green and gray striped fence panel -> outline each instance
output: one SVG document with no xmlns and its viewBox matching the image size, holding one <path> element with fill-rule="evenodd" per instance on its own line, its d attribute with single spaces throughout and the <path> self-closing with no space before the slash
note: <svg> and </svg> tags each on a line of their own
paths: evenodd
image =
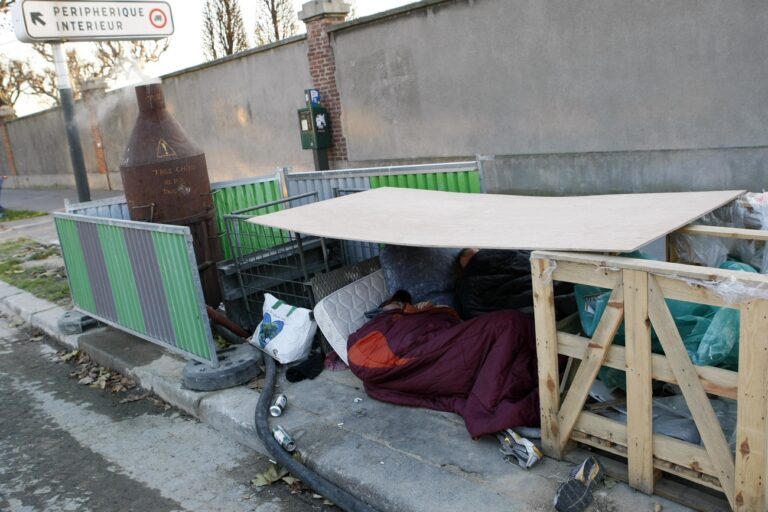
<svg viewBox="0 0 768 512">
<path fill-rule="evenodd" d="M 483 193 L 482 175 L 476 161 L 463 162 L 379 167 L 314 172 L 288 173 L 284 175 L 288 194 L 294 196 L 310 192 L 319 192 L 318 200 L 334 198 L 334 190 L 364 190 L 382 187 L 394 187 L 469 193 Z"/>
<path fill-rule="evenodd" d="M 62 213 L 55 213 L 55 220 L 74 304 L 78 310 L 103 322 L 162 346 L 192 359 L 217 367 L 218 361 L 207 315 L 189 228 L 185 227 L 102 218 Z"/>
</svg>

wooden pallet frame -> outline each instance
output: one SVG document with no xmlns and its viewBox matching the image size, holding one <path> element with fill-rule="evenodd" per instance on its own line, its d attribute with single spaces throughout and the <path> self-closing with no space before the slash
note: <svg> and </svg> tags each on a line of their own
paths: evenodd
<svg viewBox="0 0 768 512">
<path fill-rule="evenodd" d="M 629 485 L 651 495 L 662 471 L 724 493 L 733 511 L 768 511 L 768 332 L 768 276 L 681 264 L 601 255 L 536 251 L 531 255 L 538 361 L 543 451 L 549 456 L 562 460 L 573 441 L 626 457 Z M 693 366 L 664 299 L 674 299 L 740 309 L 740 367 L 738 373 L 714 367 Z M 592 339 L 556 331 L 553 280 L 603 287 L 612 290 L 609 302 Z M 704 448 L 652 432 L 652 379 L 679 385 L 700 433 Z M 626 425 L 583 410 L 592 383 L 602 365 L 626 371 L 628 400 Z M 707 394 L 737 399 L 737 454 L 733 457 Z M 760 240 L 768 239 L 766 232 L 715 227 L 690 226 L 680 231 L 688 234 Z M 561 396 L 558 354 L 582 360 L 568 390 Z M 759 290 L 754 297 L 730 304 L 718 293 L 717 285 L 737 282 L 745 288 Z M 666 355 L 651 353 L 651 326 L 656 331 Z M 625 327 L 625 347 L 612 345 L 613 339 L 623 320 Z"/>
</svg>

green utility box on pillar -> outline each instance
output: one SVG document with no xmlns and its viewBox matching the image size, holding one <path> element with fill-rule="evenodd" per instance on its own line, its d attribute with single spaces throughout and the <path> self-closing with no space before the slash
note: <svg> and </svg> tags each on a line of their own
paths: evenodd
<svg viewBox="0 0 768 512">
<path fill-rule="evenodd" d="M 306 107 L 298 110 L 302 149 L 311 149 L 313 150 L 326 149 L 331 145 L 331 133 L 330 118 L 327 110 L 320 105 L 320 92 L 312 88 L 305 91 L 307 103 Z"/>
</svg>

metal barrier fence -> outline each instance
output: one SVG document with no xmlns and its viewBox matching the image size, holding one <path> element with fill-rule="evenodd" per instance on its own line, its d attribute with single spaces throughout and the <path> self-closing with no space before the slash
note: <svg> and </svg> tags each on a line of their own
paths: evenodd
<svg viewBox="0 0 768 512">
<path fill-rule="evenodd" d="M 463 162 L 364 168 L 315 172 L 287 173 L 283 175 L 288 195 L 293 196 L 311 192 L 318 192 L 318 201 L 335 197 L 334 190 L 363 190 L 388 186 L 395 187 L 470 193 L 484 193 L 482 175 L 476 161 Z"/>
<path fill-rule="evenodd" d="M 216 183 L 212 184 L 213 200 L 216 211 L 216 218 L 220 236 L 223 237 L 226 232 L 225 217 L 229 214 L 243 209 L 260 205 L 280 199 L 282 195 L 280 184 L 278 179 L 274 177 L 251 179 Z M 230 243 L 223 241 L 221 245 L 225 260 L 233 257 L 230 247 Z"/>
<path fill-rule="evenodd" d="M 109 198 L 82 203 L 73 203 L 65 202 L 65 209 L 66 213 L 93 217 L 130 220 L 130 217 L 126 200 L 124 196 L 118 196 Z"/>
<path fill-rule="evenodd" d="M 316 273 L 330 270 L 341 265 L 341 252 L 337 244 L 327 245 L 325 239 L 252 224 L 248 219 L 284 208 L 290 208 L 306 201 L 314 201 L 317 193 L 309 193 L 277 200 L 258 206 L 237 211 L 225 216 L 227 229 L 227 237 L 233 258 L 217 265 L 228 317 L 250 329 L 259 322 L 265 293 L 270 293 L 296 306 L 311 308 L 314 304 L 309 280 Z"/>
<path fill-rule="evenodd" d="M 276 200 L 281 197 L 280 183 L 276 177 L 267 177 L 214 183 L 211 185 L 218 229 L 222 238 L 225 231 L 224 216 L 234 211 Z M 115 219 L 130 220 L 128 206 L 124 196 L 111 198 L 82 203 L 66 204 L 66 213 L 95 217 Z M 232 257 L 228 243 L 222 241 L 221 245 L 224 257 L 228 259 Z"/>
<path fill-rule="evenodd" d="M 206 311 L 189 228 L 185 227 L 58 213 L 54 215 L 73 300 L 77 309 L 103 322 L 196 360 L 217 367 L 218 361 Z"/>
</svg>

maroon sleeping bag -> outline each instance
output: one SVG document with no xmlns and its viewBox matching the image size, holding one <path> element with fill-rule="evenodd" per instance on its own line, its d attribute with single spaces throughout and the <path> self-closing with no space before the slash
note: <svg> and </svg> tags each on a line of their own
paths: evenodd
<svg viewBox="0 0 768 512">
<path fill-rule="evenodd" d="M 385 402 L 454 412 L 462 416 L 472 438 L 517 426 L 538 426 L 540 421 L 537 382 L 537 368 L 533 320 L 527 315 L 511 310 L 492 312 L 462 323 L 454 309 L 436 306 L 422 311 L 408 304 L 404 309 L 386 312 L 368 322 L 348 338 L 348 357 L 351 370 L 364 382 L 366 392 L 372 397 Z"/>
</svg>

